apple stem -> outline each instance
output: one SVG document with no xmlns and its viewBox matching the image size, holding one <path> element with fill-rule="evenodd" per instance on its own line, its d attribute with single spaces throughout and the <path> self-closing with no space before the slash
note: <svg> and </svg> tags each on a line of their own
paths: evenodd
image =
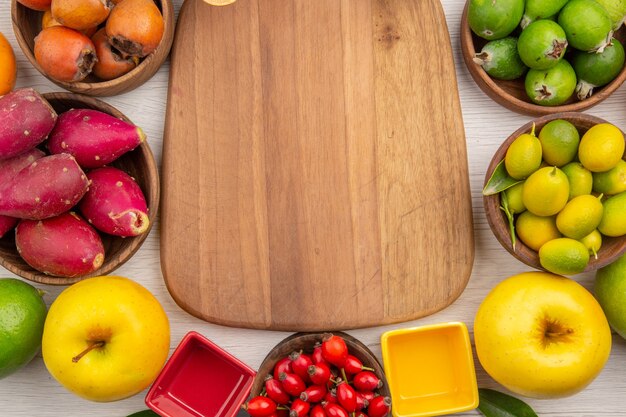
<svg viewBox="0 0 626 417">
<path fill-rule="evenodd" d="M 93 349 L 102 347 L 106 344 L 105 343 L 104 341 L 98 341 L 91 343 L 87 348 L 80 353 L 71 359 L 73 363 L 77 363 L 79 360 Z"/>
</svg>

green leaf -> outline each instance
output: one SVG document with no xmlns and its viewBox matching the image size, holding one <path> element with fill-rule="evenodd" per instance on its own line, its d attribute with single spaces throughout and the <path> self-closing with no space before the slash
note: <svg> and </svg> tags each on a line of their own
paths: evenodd
<svg viewBox="0 0 626 417">
<path fill-rule="evenodd" d="M 516 398 L 494 390 L 481 388 L 479 391 L 479 404 L 478 409 L 485 417 L 538 417 L 532 408 L 524 402 Z"/>
<path fill-rule="evenodd" d="M 516 240 L 514 220 L 514 213 L 510 211 L 508 203 L 508 198 L 506 193 L 502 191 L 501 196 L 501 202 L 502 204 L 500 208 L 504 211 L 506 216 L 508 220 L 510 235 L 511 235 L 512 247 L 515 252 Z"/>
<path fill-rule="evenodd" d="M 160 417 L 159 414 L 158 414 L 151 410 L 143 410 L 130 415 L 127 417 Z"/>
<path fill-rule="evenodd" d="M 505 165 L 503 159 L 496 167 L 492 175 L 485 186 L 483 190 L 483 195 L 487 196 L 496 194 L 509 188 L 523 181 L 517 180 L 509 176 L 506 170 Z"/>
</svg>

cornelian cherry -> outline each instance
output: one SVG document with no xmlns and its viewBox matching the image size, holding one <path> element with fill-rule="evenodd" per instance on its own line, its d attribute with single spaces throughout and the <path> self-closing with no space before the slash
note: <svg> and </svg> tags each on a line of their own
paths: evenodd
<svg viewBox="0 0 626 417">
<path fill-rule="evenodd" d="M 389 412 L 391 404 L 391 398 L 387 397 L 378 396 L 373 399 L 368 406 L 367 413 L 369 417 L 385 417 Z"/>
<path fill-rule="evenodd" d="M 304 401 L 311 403 L 317 403 L 323 400 L 327 392 L 326 386 L 322 385 L 312 385 L 308 387 L 301 393 L 300 398 Z"/>
<path fill-rule="evenodd" d="M 269 374 L 265 379 L 265 389 L 268 397 L 277 403 L 283 405 L 288 403 L 292 399 L 289 395 L 284 389 L 281 382 L 274 378 Z"/>
<path fill-rule="evenodd" d="M 305 390 L 306 386 L 302 379 L 298 375 L 291 373 L 280 373 L 279 378 L 285 391 L 290 395 L 295 397 L 299 397 L 301 393 Z"/>
<path fill-rule="evenodd" d="M 319 403 L 311 408 L 309 415 L 309 417 L 327 417 L 323 408 Z"/>
<path fill-rule="evenodd" d="M 310 409 L 310 403 L 304 401 L 298 398 L 293 401 L 290 408 L 289 417 L 302 417 L 306 416 Z"/>
<path fill-rule="evenodd" d="M 367 408 L 368 404 L 369 406 L 369 401 L 365 399 L 361 393 L 357 392 L 356 393 L 356 410 L 361 410 Z"/>
<path fill-rule="evenodd" d="M 314 364 L 323 363 L 324 363 L 328 364 L 326 360 L 324 358 L 322 354 L 322 347 L 321 343 L 317 342 L 315 346 L 312 354 L 311 357 Z"/>
<path fill-rule="evenodd" d="M 275 379 L 279 380 L 280 373 L 293 373 L 293 371 L 291 363 L 291 358 L 290 360 L 289 356 L 278 361 L 275 366 L 273 374 Z"/>
<path fill-rule="evenodd" d="M 375 397 L 375 393 L 372 391 L 359 391 L 359 393 L 363 398 L 369 402 Z"/>
<path fill-rule="evenodd" d="M 331 376 L 331 372 L 329 367 L 324 361 L 315 365 L 309 366 L 308 370 L 308 374 L 312 383 L 316 385 L 322 385 L 327 384 Z"/>
<path fill-rule="evenodd" d="M 353 375 L 366 370 L 370 371 L 374 371 L 374 368 L 365 367 L 359 359 L 354 356 L 349 354 L 347 357 L 344 367 L 345 373 Z"/>
<path fill-rule="evenodd" d="M 348 412 L 339 405 L 334 403 L 323 402 L 322 405 L 323 408 L 327 417 L 349 417 Z"/>
<path fill-rule="evenodd" d="M 293 352 L 289 357 L 291 360 L 291 365 L 293 372 L 299 376 L 304 380 L 307 381 L 309 378 L 308 370 L 309 366 L 313 365 L 313 362 L 310 356 L 301 352 Z"/>
<path fill-rule="evenodd" d="M 322 357 L 328 362 L 340 368 L 344 367 L 348 354 L 348 350 L 344 339 L 339 336 L 328 333 L 324 335 L 322 345 Z"/>
<path fill-rule="evenodd" d="M 350 413 L 354 412 L 357 408 L 357 404 L 356 393 L 354 389 L 345 381 L 341 381 L 337 386 L 337 394 L 336 392 L 338 402 L 346 411 Z"/>
<path fill-rule="evenodd" d="M 262 396 L 257 396 L 248 401 L 244 408 L 252 417 L 268 417 L 274 413 L 277 407 L 275 402 L 269 398 Z"/>
<path fill-rule="evenodd" d="M 324 398 L 324 401 L 330 403 L 337 403 L 336 390 L 334 389 L 329 389 Z"/>
<path fill-rule="evenodd" d="M 354 376 L 353 381 L 354 386 L 357 390 L 362 391 L 372 391 L 381 387 L 383 382 L 372 372 L 368 371 L 362 371 Z"/>
</svg>

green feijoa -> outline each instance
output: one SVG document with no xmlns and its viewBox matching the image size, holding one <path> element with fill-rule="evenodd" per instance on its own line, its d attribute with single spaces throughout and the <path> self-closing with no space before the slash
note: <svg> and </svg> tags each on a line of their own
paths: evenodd
<svg viewBox="0 0 626 417">
<path fill-rule="evenodd" d="M 618 40 L 613 38 L 610 44 L 600 53 L 590 53 L 579 51 L 575 53 L 572 60 L 572 64 L 578 79 L 576 90 L 578 98 L 582 100 L 591 96 L 594 88 L 603 86 L 614 80 L 618 75 L 624 66 L 625 58 L 624 48 Z"/>
<path fill-rule="evenodd" d="M 541 70 L 550 68 L 554 66 L 562 59 L 568 44 L 564 30 L 556 23 L 549 20 L 539 20 L 532 23 L 525 29 L 521 32 L 518 42 L 518 51 L 521 59 L 529 68 Z"/>
<path fill-rule="evenodd" d="M 552 68 L 545 70 L 539 70 L 531 69 L 527 74 L 525 80 L 525 89 L 527 94 L 533 103 L 546 106 L 555 106 L 565 103 L 572 95 L 576 86 L 576 75 L 571 65 L 565 60 L 561 60 Z"/>
<path fill-rule="evenodd" d="M 490 41 L 482 48 L 481 52 L 475 55 L 473 59 L 476 64 L 481 65 L 484 70 L 493 78 L 504 80 L 512 80 L 521 77 L 528 69 L 520 59 L 517 49 L 517 38 L 511 37 L 507 37 L 499 40 Z"/>
<path fill-rule="evenodd" d="M 604 7 L 608 14 L 611 20 L 613 25 L 613 29 L 617 31 L 623 22 L 626 15 L 626 0 L 594 0 L 598 3 Z"/>
<path fill-rule="evenodd" d="M 607 11 L 599 4 L 594 0 L 570 0 L 563 8 L 560 13 L 558 19 L 558 24 L 562 27 L 566 34 L 569 45 L 582 51 L 593 52 L 602 52 L 612 38 L 612 23 Z"/>
<path fill-rule="evenodd" d="M 524 0 L 470 0 L 468 8 L 468 23 L 473 32 L 478 36 L 488 40 L 494 40 L 503 38 L 507 36 L 516 29 L 522 17 L 524 9 Z"/>
<path fill-rule="evenodd" d="M 531 23 L 537 20 L 550 18 L 556 15 L 569 0 L 526 0 L 524 15 L 520 24 L 522 28 L 526 28 Z"/>
</svg>

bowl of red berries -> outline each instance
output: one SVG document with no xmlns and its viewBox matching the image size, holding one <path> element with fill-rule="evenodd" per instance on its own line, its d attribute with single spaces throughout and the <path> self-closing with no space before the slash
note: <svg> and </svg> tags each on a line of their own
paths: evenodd
<svg viewBox="0 0 626 417">
<path fill-rule="evenodd" d="M 243 407 L 253 417 L 267 417 L 275 415 L 281 417 L 384 417 L 391 414 L 391 399 L 383 368 L 373 353 L 361 342 L 345 333 L 337 332 L 332 333 L 298 333 L 290 336 L 282 341 L 271 350 L 262 363 L 253 383 L 250 399 Z"/>
</svg>

